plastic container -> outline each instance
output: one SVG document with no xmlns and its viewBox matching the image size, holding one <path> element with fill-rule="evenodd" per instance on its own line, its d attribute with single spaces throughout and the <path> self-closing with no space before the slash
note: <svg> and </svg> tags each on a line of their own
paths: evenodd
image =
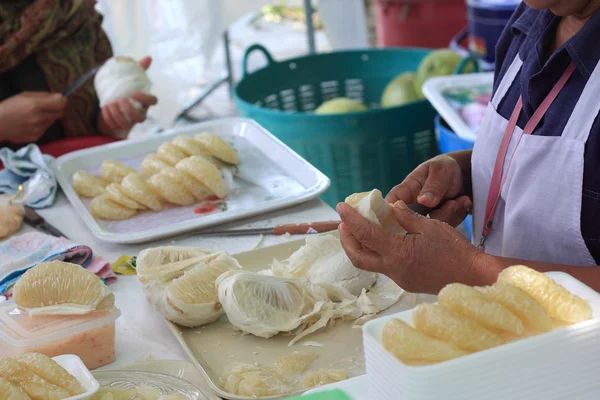
<svg viewBox="0 0 600 400">
<path fill-rule="evenodd" d="M 386 109 L 377 109 L 383 89 L 392 79 L 403 72 L 416 70 L 420 62 L 431 51 L 424 49 L 388 49 L 336 52 L 302 57 L 276 62 L 266 49 L 258 44 L 247 49 L 244 59 L 243 76 L 235 89 L 235 101 L 239 114 L 255 120 L 331 179 L 331 187 L 321 198 L 333 206 L 350 194 L 379 188 L 384 193 L 400 182 L 419 164 L 437 154 L 433 124 L 436 113 L 430 104 L 424 100 Z M 316 115 L 311 112 L 325 101 L 340 96 L 354 98 L 372 107 L 368 111 L 337 115 Z M 267 58 L 267 66 L 251 73 L 246 68 L 247 59 L 253 52 L 260 52 Z"/>
<path fill-rule="evenodd" d="M 116 307 L 108 311 L 90 313 L 86 315 L 66 316 L 40 316 L 32 317 L 18 309 L 14 303 L 10 301 L 0 305 L 0 356 L 13 356 L 28 352 L 37 352 L 52 357 L 67 354 L 77 355 L 83 362 L 87 368 L 91 370 L 113 362 L 115 358 L 115 322 L 121 315 L 120 310 Z"/>
<path fill-rule="evenodd" d="M 453 36 L 467 25 L 465 0 L 377 0 L 376 7 L 376 31 L 378 47 L 415 47 L 438 48 L 447 47 Z"/>
<path fill-rule="evenodd" d="M 101 388 L 111 388 L 125 390 L 132 390 L 144 386 L 159 389 L 163 395 L 179 395 L 189 400 L 207 400 L 207 397 L 201 392 L 199 388 L 187 381 L 178 377 L 159 373 L 152 372 L 125 370 L 109 370 L 107 371 L 100 371 L 92 373 L 94 377 L 98 382 Z"/>
<path fill-rule="evenodd" d="M 510 19 L 514 11 L 521 1 L 519 0 L 467 0 L 467 10 L 468 26 L 452 39 L 450 47 L 456 50 L 461 50 L 460 43 L 467 39 L 468 43 L 468 49 L 462 49 L 465 53 L 467 52 L 473 55 L 479 59 L 484 70 L 493 72 L 495 60 L 495 51 L 496 45 L 506 25 Z"/>
<path fill-rule="evenodd" d="M 70 374 L 77 379 L 78 382 L 85 388 L 86 392 L 79 395 L 73 396 L 64 400 L 83 400 L 90 399 L 99 389 L 99 384 L 90 372 L 88 368 L 86 368 L 81 359 L 74 355 L 70 354 L 68 355 L 64 355 L 53 357 L 53 360 Z"/>
<path fill-rule="evenodd" d="M 381 343 L 381 333 L 386 323 L 394 317 L 412 324 L 412 310 L 382 317 L 367 323 L 363 328 L 363 334 L 369 390 L 372 398 L 380 400 L 408 399 L 415 400 L 435 399 L 456 400 L 472 399 L 485 400 L 528 399 L 560 400 L 568 398 L 585 399 L 600 399 L 600 384 L 598 377 L 600 370 L 600 294 L 566 273 L 552 272 L 546 274 L 573 293 L 588 301 L 592 307 L 594 319 L 448 361 L 426 366 L 411 366 L 404 364 L 384 349 Z"/>
</svg>

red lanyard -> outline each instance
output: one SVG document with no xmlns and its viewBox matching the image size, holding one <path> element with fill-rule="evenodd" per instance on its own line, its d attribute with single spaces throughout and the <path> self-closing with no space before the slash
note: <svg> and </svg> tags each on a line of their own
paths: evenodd
<svg viewBox="0 0 600 400">
<path fill-rule="evenodd" d="M 495 163 L 487 199 L 486 208 L 481 240 L 479 246 L 483 248 L 487 237 L 491 231 L 494 217 L 502 189 L 505 183 L 512 160 L 523 135 L 531 134 L 536 128 L 550 106 L 556 98 L 576 68 L 575 64 L 572 62 L 567 68 L 561 77 L 527 123 L 522 133 L 519 137 L 514 149 L 510 157 L 504 176 L 503 171 L 506 157 L 509 145 L 523 106 L 522 101 L 522 97 L 520 97 L 513 111 L 501 142 Z"/>
</svg>

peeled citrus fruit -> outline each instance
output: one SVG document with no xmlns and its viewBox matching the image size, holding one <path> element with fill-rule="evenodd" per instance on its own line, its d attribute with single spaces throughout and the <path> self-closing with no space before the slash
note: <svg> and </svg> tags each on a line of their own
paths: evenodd
<svg viewBox="0 0 600 400">
<path fill-rule="evenodd" d="M 78 265 L 59 261 L 41 263 L 25 272 L 15 285 L 13 291 L 13 301 L 22 309 L 28 311 L 29 315 L 65 315 L 86 314 L 94 311 L 108 310 L 114 306 L 114 296 L 110 289 L 93 273 Z"/>
<path fill-rule="evenodd" d="M 301 352 L 295 352 L 292 354 L 279 357 L 275 362 L 275 368 L 280 375 L 285 376 L 292 376 L 297 375 L 303 373 L 310 364 L 318 358 L 318 354 L 314 352 L 303 353 Z"/>
<path fill-rule="evenodd" d="M 18 387 L 12 385 L 9 381 L 5 379 L 0 377 L 0 400 L 31 400 L 31 398 L 26 394 Z"/>
<path fill-rule="evenodd" d="M 176 182 L 181 185 L 193 195 L 196 200 L 204 200 L 212 195 L 211 191 L 199 182 L 194 179 L 188 174 L 170 166 L 163 169 L 160 173 L 168 177 Z"/>
<path fill-rule="evenodd" d="M 517 335 L 524 335 L 524 326 L 520 319 L 503 306 L 487 298 L 481 293 L 472 287 L 462 284 L 454 283 L 446 286 L 439 292 L 438 297 L 439 304 L 444 307 L 453 312 L 471 319 L 490 329 L 508 332 Z"/>
<path fill-rule="evenodd" d="M 176 180 L 172 179 L 166 175 L 160 173 L 152 176 L 145 183 L 152 193 L 163 198 L 169 203 L 184 206 L 188 206 L 193 204 L 197 201 L 192 194 L 182 185 Z"/>
<path fill-rule="evenodd" d="M 123 178 L 127 175 L 131 173 L 136 173 L 136 170 L 121 163 L 115 161 L 109 160 L 105 160 L 101 166 L 100 173 L 101 177 L 107 181 L 116 183 L 120 183 Z"/>
<path fill-rule="evenodd" d="M 176 136 L 171 143 L 177 147 L 183 152 L 190 156 L 197 155 L 206 156 L 208 155 L 205 148 L 202 143 L 200 143 L 196 140 L 188 136 Z"/>
<path fill-rule="evenodd" d="M 226 188 L 220 172 L 217 167 L 204 157 L 196 155 L 196 156 L 189 157 L 179 162 L 176 166 L 177 169 L 189 175 L 211 191 L 215 195 L 220 198 L 224 198 L 226 194 Z"/>
<path fill-rule="evenodd" d="M 320 369 L 322 370 L 310 371 L 305 375 L 303 382 L 304 389 L 308 389 L 320 386 L 342 381 L 348 379 L 348 373 L 346 370 L 336 369 Z"/>
<path fill-rule="evenodd" d="M 158 147 L 156 154 L 159 159 L 169 165 L 174 166 L 180 161 L 186 158 L 188 156 L 183 151 L 176 146 L 170 143 L 164 143 Z"/>
<path fill-rule="evenodd" d="M 578 323 L 592 318 L 592 309 L 588 302 L 581 298 L 571 293 L 548 276 L 525 266 L 513 266 L 504 270 L 499 274 L 497 282 L 507 284 L 511 284 L 525 291 L 541 304 L 551 317 L 557 320 L 568 323 Z"/>
<path fill-rule="evenodd" d="M 151 176 L 162 171 L 162 169 L 170 166 L 155 155 L 157 154 L 149 154 L 142 160 L 141 165 L 142 174 L 146 176 Z"/>
<path fill-rule="evenodd" d="M 114 201 L 105 194 L 93 199 L 90 204 L 90 211 L 93 216 L 100 219 L 109 220 L 124 220 L 132 217 L 138 212 L 134 209 L 130 209 Z"/>
<path fill-rule="evenodd" d="M 541 304 L 523 290 L 515 286 L 501 283 L 497 283 L 491 286 L 475 288 L 488 298 L 500 304 L 501 304 L 522 320 L 526 326 L 536 332 L 546 332 L 552 330 L 552 320 Z"/>
<path fill-rule="evenodd" d="M 72 185 L 73 189 L 79 196 L 91 198 L 98 196 L 104 193 L 106 185 L 109 184 L 105 180 L 90 173 L 82 170 L 75 173 L 72 178 Z"/>
<path fill-rule="evenodd" d="M 20 366 L 29 370 L 50 383 L 68 391 L 71 396 L 75 396 L 86 392 L 86 389 L 70 374 L 62 367 L 52 359 L 44 355 L 37 353 L 26 353 L 15 357 L 15 359 L 20 365 Z"/>
<path fill-rule="evenodd" d="M 240 363 L 236 362 L 226 367 L 220 379 L 220 386 L 227 392 L 236 395 L 253 397 L 276 396 L 286 395 L 293 391 L 293 387 L 282 378 L 274 369 L 257 365 Z"/>
<path fill-rule="evenodd" d="M 382 343 L 384 348 L 400 360 L 408 363 L 417 361 L 434 362 L 444 361 L 467 355 L 468 353 L 460 349 L 455 345 L 429 336 L 419 331 L 403 321 L 396 319 L 391 319 L 385 326 L 382 335 Z"/>
<path fill-rule="evenodd" d="M 214 157 L 227 163 L 236 165 L 240 163 L 239 157 L 233 147 L 219 136 L 208 132 L 204 132 L 194 136 L 194 140 L 198 142 L 206 153 Z"/>
<path fill-rule="evenodd" d="M 121 185 L 121 191 L 130 198 L 154 211 L 162 211 L 163 206 L 159 198 L 150 191 L 143 180 L 140 175 L 136 173 L 132 173 L 123 178 Z"/>
<path fill-rule="evenodd" d="M 141 209 L 145 209 L 145 207 L 139 203 L 132 199 L 127 196 L 122 192 L 120 184 L 112 183 L 106 187 L 106 195 L 109 199 L 126 208 L 133 210 Z"/>
<path fill-rule="evenodd" d="M 38 376 L 30 370 L 23 367 L 15 360 L 8 357 L 0 358 L 0 377 L 3 378 L 15 387 L 19 387 L 33 400 L 63 400 L 71 396 L 68 391 L 50 383 L 44 379 Z"/>
<path fill-rule="evenodd" d="M 489 330 L 477 322 L 453 313 L 440 306 L 432 304 L 420 304 L 413 312 L 413 322 L 416 329 L 420 332 L 432 337 L 452 344 L 465 351 L 474 352 L 483 350 L 501 345 L 504 343 L 503 339 L 495 333 Z"/>
</svg>

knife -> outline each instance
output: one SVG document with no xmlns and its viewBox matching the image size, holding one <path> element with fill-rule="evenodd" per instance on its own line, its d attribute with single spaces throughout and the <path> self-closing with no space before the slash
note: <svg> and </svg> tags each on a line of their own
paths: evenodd
<svg viewBox="0 0 600 400">
<path fill-rule="evenodd" d="M 336 230 L 342 221 L 327 221 L 325 222 L 320 222 L 297 224 L 293 224 L 279 225 L 274 227 L 226 230 L 201 232 L 201 236 L 230 236 L 253 235 L 283 235 L 287 233 L 291 235 L 300 235 L 310 233 L 323 233 Z M 453 198 L 445 199 L 440 202 L 437 206 L 432 208 L 424 206 L 420 204 L 409 204 L 408 207 L 415 212 L 425 216 L 436 210 L 441 208 L 444 204 L 461 196 L 460 195 Z"/>
<path fill-rule="evenodd" d="M 63 96 L 67 97 L 78 89 L 82 86 L 91 78 L 95 75 L 100 68 L 101 68 L 102 64 L 100 64 L 87 72 L 81 76 L 77 79 L 62 92 Z"/>
<path fill-rule="evenodd" d="M 45 221 L 39 214 L 29 207 L 25 206 L 24 209 L 24 221 L 31 226 L 38 230 L 50 235 L 57 237 L 63 237 L 67 238 L 63 233 L 53 226 Z"/>
</svg>

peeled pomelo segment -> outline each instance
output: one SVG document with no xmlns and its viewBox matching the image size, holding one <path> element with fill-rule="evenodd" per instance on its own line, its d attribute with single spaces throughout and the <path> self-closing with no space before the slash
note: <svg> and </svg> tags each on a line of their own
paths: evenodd
<svg viewBox="0 0 600 400">
<path fill-rule="evenodd" d="M 132 173 L 123 178 L 120 189 L 125 195 L 139 203 L 154 211 L 163 211 L 163 206 L 159 198 L 149 190 L 141 176 L 136 173 Z"/>
<path fill-rule="evenodd" d="M 419 331 L 429 336 L 452 344 L 465 351 L 471 352 L 475 352 L 484 350 L 504 344 L 504 340 L 497 334 L 489 330 L 480 324 L 474 321 L 446 310 L 440 306 L 432 304 L 421 304 L 412 313 L 414 327 Z"/>
<path fill-rule="evenodd" d="M 51 261 L 39 264 L 26 272 L 16 283 L 13 290 L 13 300 L 18 307 L 28 312 L 29 316 L 42 315 L 78 315 L 111 309 L 114 305 L 114 296 L 110 289 L 94 274 L 81 266 L 60 261 Z"/>
<path fill-rule="evenodd" d="M 129 219 L 137 213 L 137 210 L 127 208 L 109 198 L 107 194 L 104 194 L 93 199 L 90 204 L 90 213 L 96 218 L 113 221 Z"/>
<path fill-rule="evenodd" d="M 125 195 L 122 191 L 119 184 L 112 183 L 106 187 L 106 196 L 111 200 L 126 208 L 134 210 L 141 210 L 147 208 Z"/>
<path fill-rule="evenodd" d="M 212 192 L 202 184 L 193 178 L 188 174 L 175 168 L 171 167 L 167 167 L 162 170 L 160 174 L 164 175 L 177 182 L 190 192 L 194 197 L 195 199 L 200 201 L 205 199 L 211 196 Z"/>
<path fill-rule="evenodd" d="M 19 388 L 13 385 L 7 380 L 0 377 L 0 400 L 30 400 L 32 399 Z"/>
<path fill-rule="evenodd" d="M 116 183 L 120 183 L 122 179 L 126 176 L 131 173 L 136 173 L 136 170 L 121 163 L 114 161 L 110 160 L 106 160 L 101 164 L 100 174 L 103 179 L 107 181 Z"/>
<path fill-rule="evenodd" d="M 209 189 L 215 195 L 220 198 L 224 198 L 226 194 L 226 188 L 220 172 L 215 165 L 202 156 L 193 156 L 180 161 L 176 166 L 176 168 L 181 171 L 188 174 L 193 178 Z"/>
<path fill-rule="evenodd" d="M 142 174 L 148 177 L 160 172 L 165 168 L 170 166 L 155 155 L 157 154 L 149 154 L 142 160 L 141 165 Z"/>
<path fill-rule="evenodd" d="M 169 203 L 184 206 L 188 206 L 193 204 L 197 201 L 192 194 L 182 185 L 177 181 L 161 173 L 151 176 L 146 183 L 151 192 L 164 199 Z"/>
<path fill-rule="evenodd" d="M 30 370 L 23 367 L 15 360 L 8 357 L 0 358 L 0 377 L 4 379 L 14 386 L 20 388 L 33 400 L 62 400 L 71 397 L 68 391 L 50 383 L 44 379 L 38 376 Z"/>
<path fill-rule="evenodd" d="M 295 352 L 289 355 L 282 356 L 275 360 L 275 368 L 281 376 L 294 376 L 303 373 L 310 364 L 318 358 L 318 354 L 314 352 Z"/>
<path fill-rule="evenodd" d="M 82 170 L 75 173 L 72 178 L 72 186 L 74 191 L 80 196 L 84 197 L 93 198 L 102 194 L 103 194 L 108 183 L 103 179 L 83 170 Z"/>
<path fill-rule="evenodd" d="M 238 165 L 240 162 L 238 155 L 233 147 L 219 136 L 208 132 L 204 132 L 194 136 L 194 140 L 198 142 L 203 150 L 210 155 L 229 164 Z"/>
<path fill-rule="evenodd" d="M 497 282 L 513 285 L 525 291 L 542 305 L 552 319 L 572 324 L 588 320 L 592 318 L 593 314 L 592 309 L 587 301 L 571 293 L 565 288 L 557 283 L 551 278 L 545 274 L 534 270 L 525 266 L 513 266 L 504 270 L 499 274 Z"/>
<path fill-rule="evenodd" d="M 491 286 L 475 288 L 490 299 L 501 304 L 522 320 L 526 327 L 536 332 L 546 332 L 552 330 L 552 320 L 542 305 L 526 292 L 519 288 L 509 284 L 497 283 Z"/>
<path fill-rule="evenodd" d="M 438 293 L 438 303 L 445 308 L 455 313 L 469 318 L 490 329 L 507 332 L 517 335 L 523 335 L 525 330 L 523 324 L 520 319 L 499 303 L 486 298 L 482 293 L 471 287 L 463 284 L 454 283 L 446 286 Z"/>
<path fill-rule="evenodd" d="M 22 366 L 50 383 L 68 391 L 70 395 L 75 396 L 86 392 L 86 389 L 69 373 L 55 361 L 44 355 L 37 353 L 25 353 L 15 357 L 15 360 Z"/>
<path fill-rule="evenodd" d="M 346 370 L 338 369 L 319 369 L 321 370 L 310 371 L 306 374 L 303 381 L 303 385 L 305 389 L 310 389 L 316 387 L 334 383 L 342 381 L 348 379 L 348 373 Z"/>
<path fill-rule="evenodd" d="M 204 147 L 202 143 L 199 142 L 191 137 L 187 136 L 178 136 L 173 139 L 171 143 L 189 156 L 200 155 L 205 157 L 209 156 Z"/>
<path fill-rule="evenodd" d="M 160 160 L 167 164 L 171 166 L 175 166 L 178 162 L 188 157 L 183 151 L 176 146 L 170 143 L 162 143 L 157 150 L 156 155 Z"/>
<path fill-rule="evenodd" d="M 382 343 L 384 348 L 401 361 L 406 362 L 422 361 L 423 362 L 440 362 L 460 357 L 469 354 L 453 344 L 431 337 L 421 332 L 404 322 L 398 319 L 391 319 L 385 326 L 382 335 Z"/>
</svg>

